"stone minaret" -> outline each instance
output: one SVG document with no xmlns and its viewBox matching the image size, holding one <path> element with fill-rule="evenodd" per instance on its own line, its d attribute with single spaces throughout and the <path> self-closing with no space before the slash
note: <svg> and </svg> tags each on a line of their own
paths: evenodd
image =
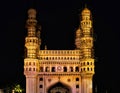
<svg viewBox="0 0 120 93">
<path fill-rule="evenodd" d="M 26 93 L 37 93 L 37 88 L 36 90 L 37 82 L 37 74 L 39 70 L 38 63 L 37 54 L 38 54 L 37 52 L 39 51 L 39 47 L 41 43 L 39 38 L 40 34 L 40 32 L 37 33 L 36 30 L 37 23 L 36 16 L 36 10 L 32 9 L 29 9 L 28 12 L 28 19 L 26 25 L 28 32 L 27 37 L 25 39 L 25 46 L 27 51 L 27 55 L 25 59 L 24 60 L 24 74 L 26 77 Z"/>
<path fill-rule="evenodd" d="M 75 41 L 76 49 L 80 49 L 80 45 L 81 33 L 81 29 L 79 27 L 76 31 L 76 37 Z"/>
<path fill-rule="evenodd" d="M 93 48 L 93 44 L 92 27 L 91 12 L 88 8 L 84 8 L 81 14 L 80 20 L 80 24 L 76 32 L 76 37 L 75 41 L 76 49 L 74 50 L 48 50 L 46 46 L 44 51 L 40 49 L 41 43 L 40 35 L 41 27 L 38 28 L 36 17 L 36 10 L 32 9 L 28 9 L 28 18 L 26 26 L 28 31 L 28 33 L 25 39 L 26 56 L 24 60 L 24 74 L 26 77 L 26 93 L 92 93 L 92 80 L 94 73 L 94 67 Z"/>
<path fill-rule="evenodd" d="M 81 21 L 80 26 L 82 31 L 81 32 L 80 45 L 80 49 L 82 54 L 82 58 L 80 62 L 81 62 L 81 74 L 82 82 L 81 80 L 82 86 L 81 86 L 82 88 L 82 92 L 80 93 L 92 93 L 92 80 L 94 73 L 94 59 L 92 53 L 93 55 L 93 39 L 91 30 L 92 28 L 91 12 L 88 8 L 85 7 L 82 12 L 81 17 Z"/>
</svg>

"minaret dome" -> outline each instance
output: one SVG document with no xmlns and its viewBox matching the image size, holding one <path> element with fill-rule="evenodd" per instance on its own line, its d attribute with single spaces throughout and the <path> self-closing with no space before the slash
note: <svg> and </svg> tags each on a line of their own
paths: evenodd
<svg viewBox="0 0 120 93">
<path fill-rule="evenodd" d="M 32 8 L 28 10 L 29 19 L 30 18 L 36 18 L 36 10 Z"/>
<path fill-rule="evenodd" d="M 82 12 L 82 15 L 90 15 L 91 13 L 89 9 L 85 7 Z"/>
</svg>

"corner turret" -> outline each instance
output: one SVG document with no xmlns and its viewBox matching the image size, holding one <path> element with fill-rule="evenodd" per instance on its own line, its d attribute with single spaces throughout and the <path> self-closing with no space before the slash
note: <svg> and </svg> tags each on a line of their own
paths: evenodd
<svg viewBox="0 0 120 93">
<path fill-rule="evenodd" d="M 85 7 L 82 12 L 81 15 L 81 21 L 80 28 L 81 26 L 82 33 L 81 40 L 80 38 L 81 43 L 80 47 L 82 55 L 81 64 L 81 68 L 82 84 L 82 93 L 92 93 L 92 80 L 94 73 L 94 65 L 93 50 L 93 37 L 91 29 L 92 31 L 92 24 L 91 15 L 91 11 L 86 7 Z"/>
<path fill-rule="evenodd" d="M 40 32 L 41 29 L 39 28 L 37 28 L 36 12 L 36 10 L 34 9 L 29 9 L 28 12 L 28 18 L 26 24 L 26 25 L 28 32 L 27 37 L 25 39 L 25 46 L 27 51 L 27 55 L 25 59 L 24 60 L 24 74 L 26 77 L 26 93 L 37 93 L 36 84 L 37 86 L 37 74 L 39 70 L 39 63 L 38 56 L 40 45 L 41 45 Z M 37 30 L 39 31 L 36 31 Z"/>
<path fill-rule="evenodd" d="M 76 36 L 75 41 L 76 49 L 80 49 L 80 43 L 81 33 L 81 29 L 79 27 L 76 31 Z"/>
</svg>

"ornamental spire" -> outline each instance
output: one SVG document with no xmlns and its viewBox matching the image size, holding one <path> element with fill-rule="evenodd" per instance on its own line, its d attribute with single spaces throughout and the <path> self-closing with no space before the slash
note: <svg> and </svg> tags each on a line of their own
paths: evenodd
<svg viewBox="0 0 120 93">
<path fill-rule="evenodd" d="M 80 43 L 81 31 L 79 27 L 76 31 L 76 37 L 75 41 L 76 49 L 80 49 Z"/>
<path fill-rule="evenodd" d="M 36 10 L 31 8 L 31 9 L 28 10 L 28 18 L 26 26 L 27 26 L 28 32 L 28 36 L 32 37 L 30 36 L 34 37 L 36 34 L 36 28 L 37 24 L 36 15 Z"/>
</svg>

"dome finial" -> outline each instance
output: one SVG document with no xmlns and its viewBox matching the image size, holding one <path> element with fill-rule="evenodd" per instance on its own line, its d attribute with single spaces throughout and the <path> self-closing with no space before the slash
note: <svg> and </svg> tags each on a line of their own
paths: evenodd
<svg viewBox="0 0 120 93">
<path fill-rule="evenodd" d="M 36 15 L 36 10 L 32 8 L 31 7 L 28 11 L 28 15 Z"/>
<path fill-rule="evenodd" d="M 45 45 L 45 50 L 47 50 L 47 45 Z"/>
<path fill-rule="evenodd" d="M 85 8 L 87 8 L 87 4 L 85 4 Z"/>
<path fill-rule="evenodd" d="M 85 7 L 82 11 L 82 15 L 90 15 L 90 11 L 87 7 L 87 4 L 85 4 Z"/>
</svg>

